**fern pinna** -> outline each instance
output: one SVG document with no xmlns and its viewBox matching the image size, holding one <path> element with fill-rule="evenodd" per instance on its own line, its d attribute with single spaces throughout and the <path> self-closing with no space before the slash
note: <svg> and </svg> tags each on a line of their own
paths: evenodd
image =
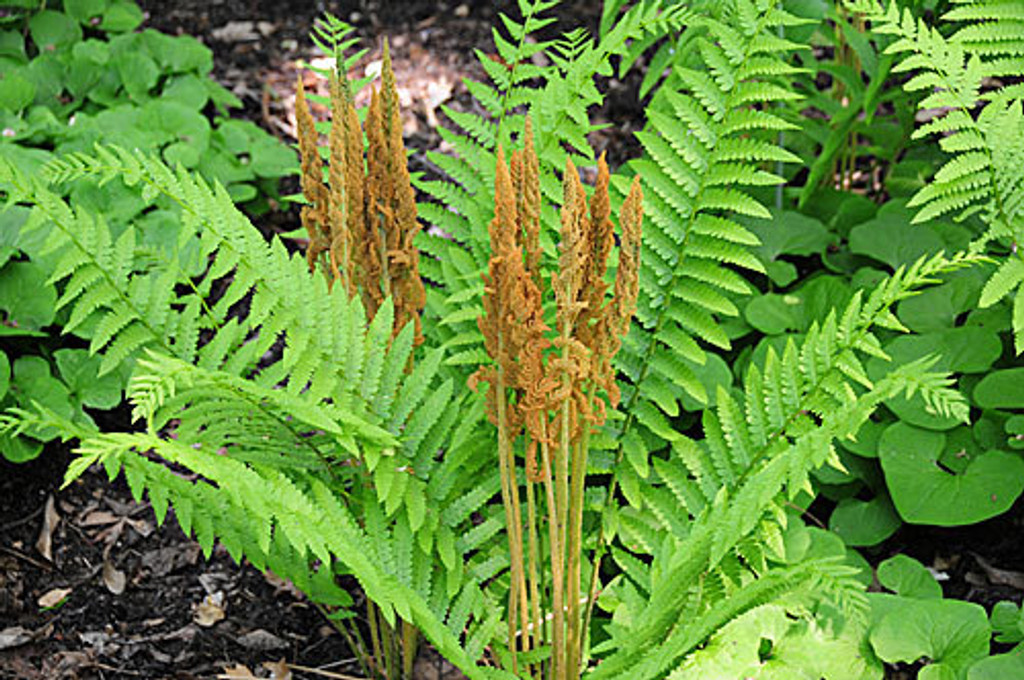
<svg viewBox="0 0 1024 680">
<path fill-rule="evenodd" d="M 978 251 L 994 241 L 1000 253 L 1000 264 L 983 289 L 979 304 L 986 308 L 1008 297 L 1012 299 L 1012 323 L 1016 353 L 1024 353 L 1024 254 L 1019 245 L 1024 242 L 1024 98 L 1024 84 L 1006 84 L 983 92 L 983 86 L 993 78 L 1019 75 L 1024 67 L 1024 42 L 1021 38 L 1024 16 L 1020 3 L 1000 0 L 960 1 L 943 19 L 975 22 L 947 37 L 893 2 L 885 9 L 873 0 L 861 0 L 849 4 L 874 22 L 876 31 L 898 38 L 886 51 L 905 56 L 895 70 L 914 74 L 905 88 L 930 91 L 918 107 L 940 112 L 913 133 L 917 138 L 940 134 L 939 147 L 952 156 L 925 187 L 914 196 L 908 205 L 919 208 L 915 223 L 952 213 L 963 219 L 978 214 L 988 228 L 974 248 Z"/>
<path fill-rule="evenodd" d="M 492 599 L 479 587 L 508 564 L 492 547 L 500 522 L 470 520 L 498 490 L 499 477 L 479 448 L 488 444 L 475 433 L 484 415 L 478 398 L 455 395 L 453 381 L 437 381 L 441 352 L 428 352 L 408 374 L 416 327 L 408 322 L 392 340 L 394 310 L 387 300 L 369 324 L 359 297 L 351 299 L 275 240 L 268 242 L 234 206 L 224 190 L 140 153 L 101 146 L 93 156 L 81 154 L 51 166 L 50 177 L 63 180 L 90 175 L 143 187 L 150 201 L 160 194 L 181 207 L 182 242 L 196 238 L 209 265 L 199 277 L 186 276 L 174 253 L 115 267 L 131 237 L 109 238 L 102 222 L 71 208 L 39 180 L 0 165 L 14 201 L 36 203 L 41 218 L 53 221 L 53 244 L 70 253 L 56 276 L 74 316 L 93 314 L 116 329 L 96 348 L 111 363 L 134 353 L 139 358 L 128 393 L 146 432 L 103 434 L 84 431 L 43 410 L 8 419 L 8 428 L 53 427 L 82 440 L 68 479 L 101 462 L 112 477 L 122 470 L 137 497 L 147 490 L 161 520 L 170 501 L 183 528 L 193 533 L 207 552 L 218 537 L 233 555 L 293 578 L 326 604 L 346 604 L 347 596 L 334 583 L 335 573 L 351 572 L 391 623 L 396 615 L 418 627 L 434 645 L 472 677 L 487 676 L 474 665 L 500 622 Z M 158 458 L 191 468 L 202 478 L 190 483 L 170 472 Z M 158 284 L 182 293 L 177 297 L 150 299 Z M 439 462 L 435 454 L 444 444 L 448 454 Z"/>
</svg>

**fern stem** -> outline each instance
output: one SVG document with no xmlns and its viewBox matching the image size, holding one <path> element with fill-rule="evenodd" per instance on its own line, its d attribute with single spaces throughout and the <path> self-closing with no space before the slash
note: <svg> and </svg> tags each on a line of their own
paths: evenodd
<svg viewBox="0 0 1024 680">
<path fill-rule="evenodd" d="M 414 625 L 407 621 L 401 620 L 402 639 L 402 676 L 403 680 L 414 680 L 414 669 L 418 645 L 418 631 Z"/>
<path fill-rule="evenodd" d="M 374 664 L 377 675 L 382 675 L 387 678 L 386 661 L 382 647 L 381 640 L 380 631 L 378 627 L 377 608 L 376 604 L 371 600 L 367 599 L 367 616 L 371 639 Z"/>
<path fill-rule="evenodd" d="M 583 618 L 580 613 L 581 564 L 583 555 L 582 534 L 582 525 L 585 483 L 590 435 L 590 424 L 584 420 L 581 438 L 573 448 L 572 472 L 568 536 L 568 591 L 569 651 L 570 657 L 569 677 L 574 679 L 580 676 L 583 653 Z M 595 387 L 591 383 L 587 400 L 592 407 L 595 399 Z"/>
<path fill-rule="evenodd" d="M 564 584 L 561 561 L 557 558 L 562 552 L 561 541 L 558 526 L 557 504 L 555 494 L 551 454 L 547 429 L 547 418 L 543 417 L 541 423 L 543 438 L 540 443 L 547 505 L 552 578 L 552 599 L 553 619 L 551 663 L 553 680 L 562 680 L 564 676 L 564 660 L 560 653 L 564 648 Z"/>
<path fill-rule="evenodd" d="M 357 626 L 353 624 L 351 632 L 345 623 L 346 619 L 333 618 L 324 605 L 314 602 L 314 606 L 329 623 L 341 634 L 350 650 L 354 654 L 361 671 L 367 678 L 372 677 L 365 644 Z"/>
<path fill-rule="evenodd" d="M 526 489 L 527 503 L 527 528 L 529 571 L 530 601 L 530 611 L 532 618 L 532 626 L 531 635 L 533 642 L 533 648 L 540 647 L 543 643 L 542 615 L 541 610 L 541 587 L 538 574 L 539 552 L 537 525 L 536 498 L 534 483 L 527 479 Z"/>
</svg>

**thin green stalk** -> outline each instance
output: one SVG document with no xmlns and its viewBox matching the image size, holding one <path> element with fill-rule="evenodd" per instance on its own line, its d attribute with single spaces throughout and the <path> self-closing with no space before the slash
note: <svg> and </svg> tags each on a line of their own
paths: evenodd
<svg viewBox="0 0 1024 680">
<path fill-rule="evenodd" d="M 367 677 L 371 676 L 370 666 L 368 662 L 368 653 L 357 625 L 353 624 L 351 632 L 345 623 L 345 619 L 335 619 L 323 604 L 313 603 L 315 607 L 328 622 L 341 634 L 350 650 L 354 655 L 362 673 Z"/>
<path fill-rule="evenodd" d="M 585 483 L 590 435 L 590 424 L 584 421 L 581 439 L 573 448 L 572 472 L 568 536 L 568 573 L 569 669 L 570 678 L 574 679 L 580 677 L 583 646 L 583 623 L 580 611 L 581 566 L 583 549 L 582 540 L 582 525 Z M 594 396 L 594 388 L 591 384 L 587 398 L 589 403 L 593 408 Z"/>
<path fill-rule="evenodd" d="M 409 622 L 401 620 L 402 638 L 402 664 L 403 680 L 414 680 L 414 669 L 418 645 L 418 630 Z"/>
<path fill-rule="evenodd" d="M 383 665 L 385 662 L 384 651 L 382 647 L 380 633 L 381 632 L 378 628 L 377 607 L 372 600 L 367 600 L 367 615 L 373 651 L 373 656 L 378 676 L 382 670 L 386 679 L 386 669 Z"/>
<path fill-rule="evenodd" d="M 527 514 L 529 577 L 532 623 L 531 635 L 534 643 L 533 648 L 543 646 L 543 635 L 541 605 L 541 587 L 538 574 L 539 552 L 539 542 L 537 528 L 537 519 L 535 489 L 532 481 L 527 480 L 526 492 L 527 498 Z"/>
<path fill-rule="evenodd" d="M 553 622 L 551 663 L 552 671 L 551 677 L 555 680 L 562 680 L 565 676 L 565 660 L 561 653 L 564 649 L 564 584 L 561 561 L 557 558 L 562 552 L 561 540 L 559 532 L 557 506 L 550 448 L 548 443 L 547 420 L 545 417 L 542 421 L 542 436 L 541 447 L 548 515 L 550 549 L 551 557 Z"/>
</svg>

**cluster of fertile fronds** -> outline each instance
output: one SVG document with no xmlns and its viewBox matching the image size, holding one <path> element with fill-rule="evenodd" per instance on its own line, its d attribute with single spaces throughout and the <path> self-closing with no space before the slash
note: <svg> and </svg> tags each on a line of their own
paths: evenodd
<svg viewBox="0 0 1024 680">
<path fill-rule="evenodd" d="M 525 652 L 545 644 L 544 611 L 551 610 L 551 678 L 566 679 L 580 676 L 584 637 L 581 579 L 583 495 L 590 430 L 604 418 L 604 397 L 616 403 L 619 397 L 610 363 L 630 323 L 635 308 L 642 213 L 639 181 L 635 182 L 620 212 L 621 244 L 613 298 L 608 301 L 605 277 L 614 240 L 608 192 L 609 174 L 604 159 L 600 158 L 598 180 L 588 211 L 586 195 L 571 159 L 567 161 L 564 175 L 559 266 L 551 281 L 557 305 L 555 338 L 549 340 L 542 302 L 543 277 L 537 243 L 541 197 L 530 119 L 526 121 L 523 150 L 514 152 L 509 169 L 499 146 L 495 178 L 495 214 L 489 229 L 492 252 L 488 273 L 484 275 L 483 313 L 478 322 L 491 363 L 481 368 L 470 382 L 487 381 L 491 421 L 498 427 L 498 455 L 511 558 L 511 583 L 508 612 L 509 642 L 515 671 L 518 647 Z M 534 484 L 543 483 L 547 512 L 551 591 L 550 603 L 542 597 L 539 564 L 538 506 Z M 527 519 L 525 544 L 515 447 L 522 434 L 524 440 Z"/>
<path fill-rule="evenodd" d="M 520 3 L 521 19 L 502 15 L 503 29 L 494 31 L 499 60 L 478 51 L 479 61 L 488 78 L 485 82 L 466 81 L 467 87 L 486 115 L 443 109 L 459 130 L 440 128 L 438 132 L 456 155 L 428 152 L 427 157 L 447 178 L 417 184 L 434 202 L 420 203 L 420 215 L 436 228 L 420 237 L 421 249 L 432 256 L 422 261 L 423 276 L 437 285 L 428 290 L 428 312 L 442 321 L 429 328 L 437 342 L 459 350 L 448 361 L 461 366 L 477 366 L 486 356 L 474 324 L 481 311 L 476 301 L 480 299 L 479 273 L 486 268 L 490 253 L 487 235 L 477 227 L 492 216 L 495 157 L 499 144 L 508 150 L 512 136 L 524 134 L 526 116 L 531 118 L 536 136 L 540 193 L 549 201 L 542 210 L 538 252 L 547 257 L 553 253 L 559 227 L 558 213 L 550 207 L 559 200 L 566 149 L 578 165 L 596 162 L 586 136 L 597 128 L 590 122 L 588 109 L 604 100 L 595 83 L 595 75 L 608 72 L 609 56 L 624 51 L 631 40 L 683 26 L 689 12 L 683 4 L 664 8 L 647 1 L 629 10 L 598 43 L 580 29 L 553 41 L 535 33 L 555 21 L 549 14 L 556 1 L 528 0 Z"/>
<path fill-rule="evenodd" d="M 371 317 L 387 297 L 393 296 L 395 308 L 395 334 L 410 320 L 415 324 L 417 345 L 422 342 L 420 313 L 425 303 L 425 291 L 419 275 L 419 253 L 412 241 L 420 230 L 406 159 L 396 85 L 387 42 L 384 46 L 381 89 L 373 92 L 364 128 L 368 143 L 364 174 L 363 139 L 350 89 L 344 74 L 330 73 L 331 108 L 334 116 L 329 138 L 329 167 L 327 184 L 323 179 L 323 167 L 317 144 L 318 137 L 300 79 L 297 86 L 296 105 L 297 130 L 302 161 L 302 189 L 308 204 L 302 208 L 302 220 L 309 236 L 307 256 L 311 270 L 327 254 L 323 266 L 332 283 L 339 282 L 351 295 L 359 292 Z"/>
<path fill-rule="evenodd" d="M 857 293 L 842 313 L 832 312 L 822 324 L 813 326 L 799 345 L 791 340 L 781 356 L 770 350 L 761 367 L 752 364 L 745 377 L 742 397 L 719 388 L 716 408 L 703 414 L 704 439 L 697 442 L 673 430 L 667 421 L 651 421 L 659 435 L 672 440 L 672 456 L 654 462 L 655 483 L 623 488 L 645 512 L 620 514 L 620 530 L 629 543 L 654 556 L 651 568 L 621 551 L 614 557 L 644 596 L 611 629 L 614 653 L 594 671 L 593 678 L 629 677 L 644 680 L 662 677 L 715 631 L 746 611 L 781 597 L 835 598 L 852 614 L 856 614 L 862 597 L 848 570 L 832 558 L 801 562 L 781 569 L 771 563 L 787 560 L 780 529 L 786 523 L 784 504 L 808 486 L 809 472 L 827 462 L 837 463 L 832 440 L 852 437 L 881 402 L 897 394 L 921 393 L 932 411 L 966 420 L 968 407 L 945 373 L 930 372 L 928 359 L 901 366 L 876 383 L 868 379 L 860 356 L 886 358 L 872 327 L 905 330 L 890 310 L 895 303 L 912 295 L 916 287 L 938 282 L 939 275 L 978 260 L 961 256 L 950 261 L 938 256 L 901 269 L 867 296 Z"/>
<path fill-rule="evenodd" d="M 895 35 L 897 39 L 886 51 L 907 55 L 895 70 L 917 72 L 905 86 L 909 90 L 930 90 L 920 103 L 920 108 L 943 112 L 915 131 L 916 138 L 940 134 L 939 147 L 953 156 L 907 204 L 920 209 L 914 220 L 920 222 L 953 212 L 962 219 L 979 212 L 988 229 L 975 248 L 999 240 L 1010 251 L 983 291 L 980 303 L 985 308 L 1013 294 L 1013 329 L 1017 354 L 1024 352 L 1024 252 L 1020 247 L 1024 240 L 1024 115 L 1024 87 L 1012 84 L 982 93 L 985 79 L 1022 63 L 1024 51 L 1019 32 L 1024 16 L 1018 2 L 980 2 L 954 10 L 950 16 L 960 19 L 987 16 L 993 19 L 961 30 L 949 39 L 894 3 L 883 9 L 875 0 L 862 0 L 851 5 L 871 18 L 877 32 Z"/>
</svg>

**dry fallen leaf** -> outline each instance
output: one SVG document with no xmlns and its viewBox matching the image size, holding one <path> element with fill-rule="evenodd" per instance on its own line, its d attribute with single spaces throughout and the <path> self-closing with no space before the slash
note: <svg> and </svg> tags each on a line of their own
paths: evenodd
<svg viewBox="0 0 1024 680">
<path fill-rule="evenodd" d="M 47 592 L 38 598 L 37 602 L 38 606 L 44 609 L 48 609 L 54 607 L 62 602 L 72 592 L 72 588 L 56 588 Z"/>
<path fill-rule="evenodd" d="M 206 595 L 201 603 L 195 606 L 193 618 L 196 624 L 205 627 L 210 627 L 224 619 L 226 615 L 223 606 L 224 597 L 222 592 L 215 593 Z"/>
<path fill-rule="evenodd" d="M 116 568 L 110 560 L 105 560 L 103 564 L 102 573 L 103 582 L 109 592 L 115 595 L 119 595 L 124 592 L 126 584 L 126 577 L 124 572 Z"/>
<path fill-rule="evenodd" d="M 0 630 L 0 650 L 6 650 L 29 642 L 33 637 L 31 632 L 20 626 L 16 626 Z"/>
<path fill-rule="evenodd" d="M 224 673 L 217 675 L 217 680 L 244 680 L 253 679 L 257 677 L 246 667 L 240 664 L 235 665 L 230 667 L 224 666 Z"/>
<path fill-rule="evenodd" d="M 52 562 L 52 540 L 53 534 L 60 520 L 60 516 L 56 511 L 54 498 L 51 494 L 47 499 L 45 506 L 43 524 L 35 546 L 39 553 L 47 560 Z"/>
<path fill-rule="evenodd" d="M 266 662 L 261 665 L 271 672 L 271 680 L 292 680 L 293 677 L 291 671 L 283 658 L 276 662 Z"/>
</svg>

